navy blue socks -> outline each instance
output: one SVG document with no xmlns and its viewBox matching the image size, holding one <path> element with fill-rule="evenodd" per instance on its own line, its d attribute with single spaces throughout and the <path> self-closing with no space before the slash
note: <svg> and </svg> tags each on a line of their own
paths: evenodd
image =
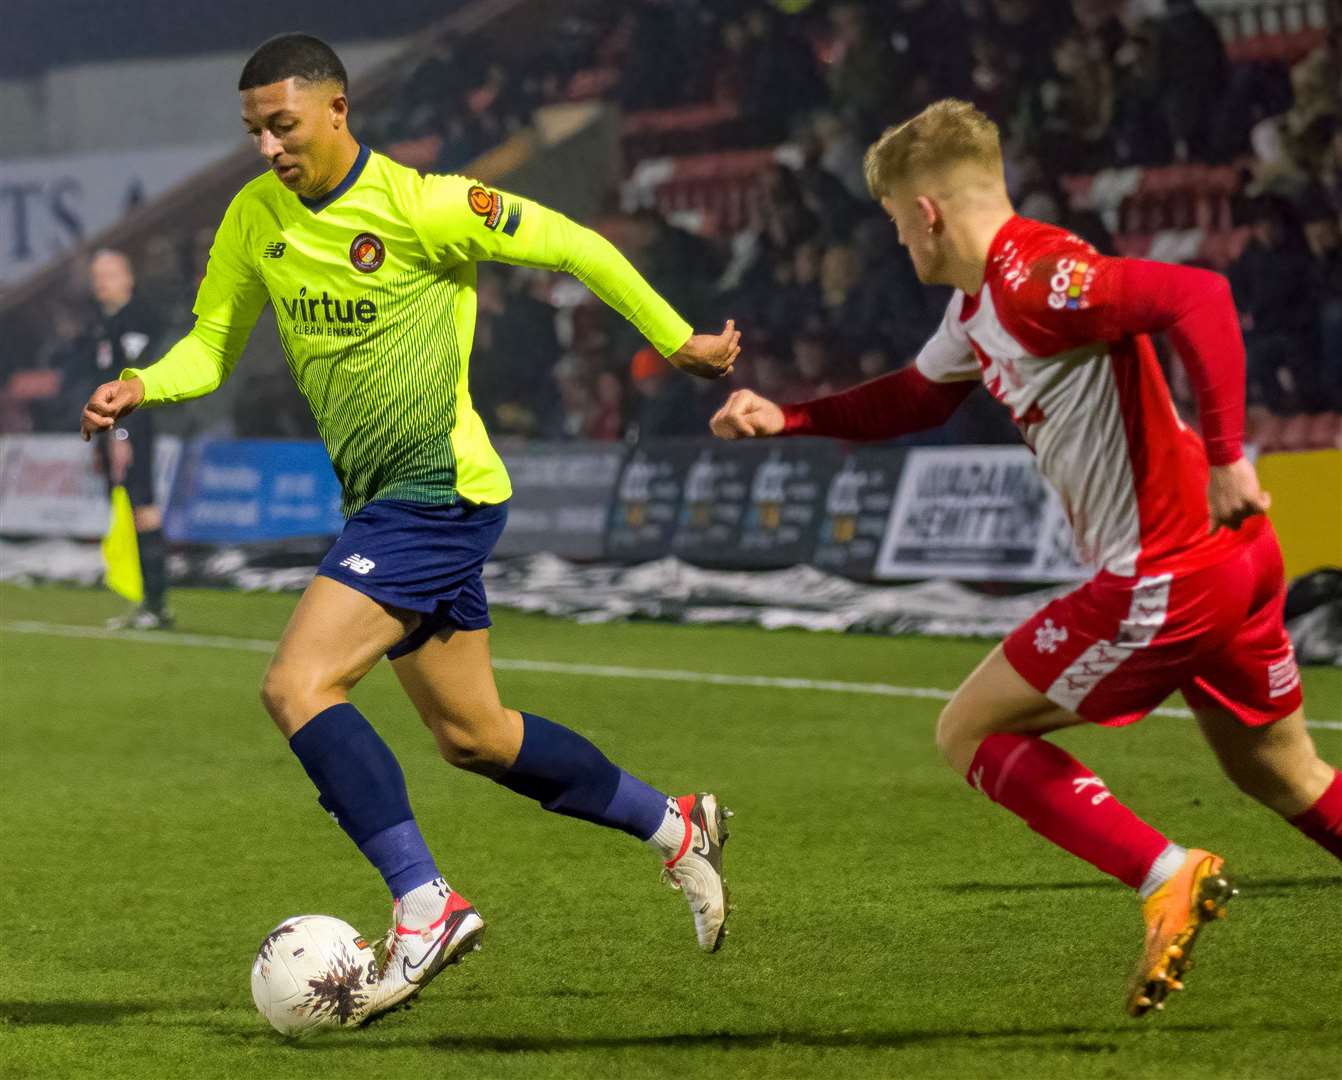
<svg viewBox="0 0 1342 1080">
<path fill-rule="evenodd" d="M 666 813 L 668 797 L 611 763 L 597 747 L 576 732 L 538 716 L 523 712 L 523 741 L 515 763 L 499 782 L 513 791 L 538 801 L 547 810 L 625 831 L 644 841 L 655 834 Z"/>
<path fill-rule="evenodd" d="M 353 704 L 344 703 L 325 709 L 294 734 L 288 743 L 319 792 L 319 801 L 382 875 L 394 897 L 400 898 L 414 888 L 441 876 L 411 812 L 403 774 L 395 756 Z"/>
</svg>

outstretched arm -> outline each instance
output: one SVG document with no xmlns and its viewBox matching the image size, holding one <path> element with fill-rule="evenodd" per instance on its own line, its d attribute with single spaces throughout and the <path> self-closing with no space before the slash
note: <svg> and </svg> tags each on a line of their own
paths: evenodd
<svg viewBox="0 0 1342 1080">
<path fill-rule="evenodd" d="M 463 177 L 431 175 L 423 179 L 417 225 L 427 249 L 438 260 L 452 264 L 470 260 L 487 260 L 573 273 L 603 301 L 635 325 L 660 354 L 676 366 L 695 375 L 713 378 L 728 374 L 739 352 L 739 334 L 730 320 L 719 334 L 694 335 L 691 327 L 608 240 L 553 210 L 513 194 L 495 190 Z"/>
<path fill-rule="evenodd" d="M 819 435 L 854 441 L 868 441 L 888 439 L 938 426 L 949 418 L 977 384 L 967 381 L 940 383 L 928 379 L 915 364 L 837 394 L 810 401 L 780 406 L 747 389 L 734 392 L 709 423 L 713 434 L 728 439 L 782 435 Z"/>
<path fill-rule="evenodd" d="M 187 400 L 213 392 L 226 380 L 239 359 L 267 297 L 266 288 L 247 257 L 235 202 L 225 215 L 216 236 L 193 309 L 197 319 L 194 328 L 155 363 L 144 368 L 128 368 L 121 372 L 119 380 L 101 385 L 88 400 L 81 417 L 81 434 L 86 441 L 95 433 L 110 429 L 117 420 L 138 407 Z"/>
</svg>

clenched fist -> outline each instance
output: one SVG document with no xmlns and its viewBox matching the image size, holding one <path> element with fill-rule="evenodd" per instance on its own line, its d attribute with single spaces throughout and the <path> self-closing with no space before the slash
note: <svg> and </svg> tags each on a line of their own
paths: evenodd
<svg viewBox="0 0 1342 1080">
<path fill-rule="evenodd" d="M 742 438 L 765 437 L 781 434 L 784 428 L 784 417 L 781 408 L 775 403 L 748 389 L 742 389 L 732 393 L 724 404 L 710 420 L 710 429 L 716 437 L 730 440 Z"/>
<path fill-rule="evenodd" d="M 94 434 L 111 429 L 117 420 L 131 412 L 144 401 L 144 386 L 139 378 L 105 383 L 98 387 L 91 396 L 82 413 L 80 427 L 81 436 L 87 443 Z"/>
</svg>

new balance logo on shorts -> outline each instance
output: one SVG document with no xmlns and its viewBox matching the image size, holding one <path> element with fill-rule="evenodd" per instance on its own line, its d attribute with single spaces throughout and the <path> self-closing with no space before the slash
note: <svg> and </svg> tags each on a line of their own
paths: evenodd
<svg viewBox="0 0 1342 1080">
<path fill-rule="evenodd" d="M 356 554 L 352 554 L 341 561 L 340 566 L 347 568 L 360 575 L 365 575 L 375 568 L 375 562 Z"/>
<path fill-rule="evenodd" d="M 287 246 L 286 242 L 277 242 L 268 243 L 263 250 L 263 257 L 267 258 L 276 259 L 282 258 L 285 252 Z"/>
</svg>

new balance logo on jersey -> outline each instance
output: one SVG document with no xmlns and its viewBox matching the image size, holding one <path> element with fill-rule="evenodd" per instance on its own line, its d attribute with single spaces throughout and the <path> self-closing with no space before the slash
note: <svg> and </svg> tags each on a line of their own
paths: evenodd
<svg viewBox="0 0 1342 1080">
<path fill-rule="evenodd" d="M 1037 651 L 1041 653 L 1055 653 L 1059 644 L 1068 641 L 1068 631 L 1066 627 L 1056 627 L 1051 619 L 1046 619 L 1043 625 L 1036 629 L 1034 643 Z"/>
<path fill-rule="evenodd" d="M 263 257 L 273 259 L 278 259 L 283 256 L 287 246 L 285 242 L 271 242 L 265 246 L 263 253 Z"/>
<path fill-rule="evenodd" d="M 1092 787 L 1099 789 L 1090 800 L 1092 806 L 1097 806 L 1111 796 L 1104 782 L 1096 776 L 1074 778 L 1071 782 L 1074 789 L 1074 794 L 1079 796 Z"/>
<path fill-rule="evenodd" d="M 351 571 L 360 575 L 365 575 L 375 568 L 375 562 L 356 554 L 354 554 L 341 561 L 340 566 L 350 569 Z"/>
</svg>

